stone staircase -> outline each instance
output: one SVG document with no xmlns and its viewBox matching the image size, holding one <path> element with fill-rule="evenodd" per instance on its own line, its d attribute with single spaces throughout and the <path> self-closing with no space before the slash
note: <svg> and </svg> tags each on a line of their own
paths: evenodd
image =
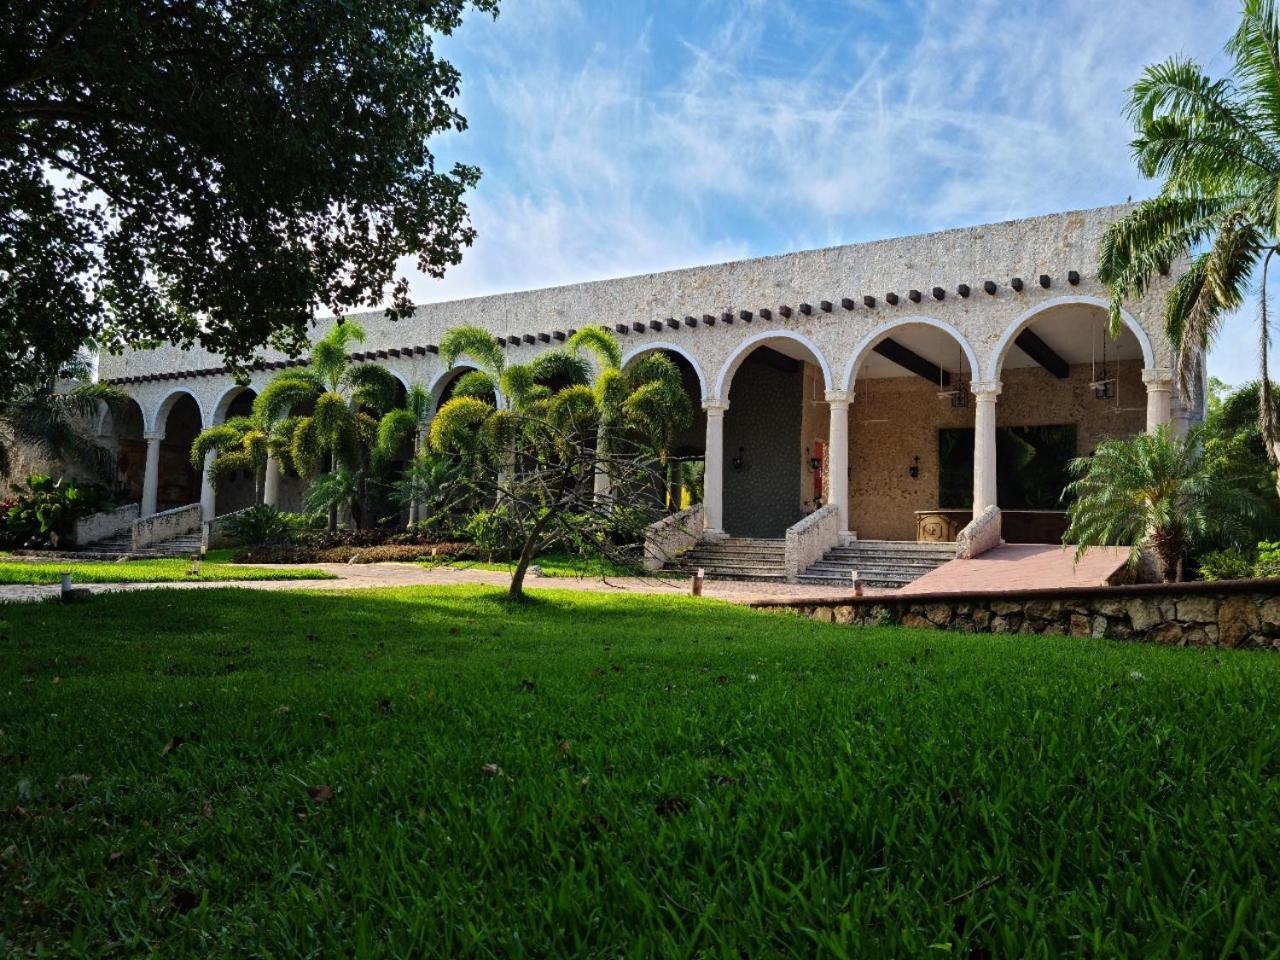
<svg viewBox="0 0 1280 960">
<path fill-rule="evenodd" d="M 127 531 L 107 539 L 89 544 L 76 551 L 78 555 L 87 558 L 106 558 L 117 559 L 124 556 L 165 558 L 170 557 L 190 557 L 200 552 L 202 537 L 199 531 L 188 533 L 166 540 L 150 544 L 135 550 L 132 545 L 131 533 Z"/>
<path fill-rule="evenodd" d="M 699 542 L 695 547 L 667 564 L 666 569 L 692 574 L 701 567 L 708 579 L 785 582 L 785 541 L 781 539 L 728 538 L 723 540 Z"/>
<path fill-rule="evenodd" d="M 907 541 L 888 541 L 854 540 L 847 545 L 833 548 L 801 575 L 800 582 L 808 584 L 826 584 L 843 587 L 851 587 L 853 571 L 857 571 L 861 580 L 868 586 L 897 588 L 911 582 L 955 558 L 955 543 L 919 543 Z"/>
</svg>

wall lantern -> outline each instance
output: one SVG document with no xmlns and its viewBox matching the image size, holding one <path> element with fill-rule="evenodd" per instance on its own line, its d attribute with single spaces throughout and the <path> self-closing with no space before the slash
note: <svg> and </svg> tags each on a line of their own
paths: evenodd
<svg viewBox="0 0 1280 960">
<path fill-rule="evenodd" d="M 920 458 L 917 454 L 913 459 L 912 463 L 908 470 L 910 477 L 914 479 L 918 479 L 920 472 L 919 461 L 920 463 Z"/>
<path fill-rule="evenodd" d="M 811 470 L 816 471 L 822 469 L 823 462 L 821 457 L 815 456 L 809 456 L 808 462 Z M 809 454 L 809 448 L 806 446 L 806 454 Z"/>
<path fill-rule="evenodd" d="M 744 467 L 744 448 L 740 447 L 737 455 L 731 458 L 731 465 L 735 471 L 741 471 Z"/>
</svg>

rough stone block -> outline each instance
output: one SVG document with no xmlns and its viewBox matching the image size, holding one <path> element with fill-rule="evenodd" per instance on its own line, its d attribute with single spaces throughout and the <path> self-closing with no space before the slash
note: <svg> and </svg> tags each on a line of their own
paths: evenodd
<svg viewBox="0 0 1280 960">
<path fill-rule="evenodd" d="M 933 623 L 942 627 L 952 621 L 953 614 L 950 604 L 942 603 L 932 603 L 925 606 L 925 616 Z"/>
<path fill-rule="evenodd" d="M 1185 622 L 1210 623 L 1218 620 L 1218 598 L 1209 596 L 1192 596 L 1178 600 L 1176 606 L 1176 618 Z"/>
<path fill-rule="evenodd" d="M 854 620 L 854 607 L 847 605 L 844 605 L 834 608 L 834 618 L 836 623 L 845 624 L 851 624 Z"/>
<path fill-rule="evenodd" d="M 931 629 L 935 626 L 928 618 L 914 611 L 910 611 L 903 614 L 899 625 L 910 627 L 924 629 Z"/>
<path fill-rule="evenodd" d="M 1218 609 L 1217 622 L 1219 634 L 1219 642 L 1230 647 L 1238 646 L 1247 638 L 1261 629 L 1261 619 L 1257 602 L 1246 596 L 1232 596 L 1225 599 Z"/>
<path fill-rule="evenodd" d="M 1062 609 L 1061 603 L 1043 599 L 1035 599 L 1028 602 L 1025 607 L 1025 614 L 1029 617 L 1046 620 L 1053 620 L 1058 618 Z"/>
<path fill-rule="evenodd" d="M 1261 620 L 1264 625 L 1273 628 L 1280 628 L 1280 597 L 1276 597 L 1267 600 L 1262 603 L 1259 610 Z"/>
<path fill-rule="evenodd" d="M 1145 599 L 1139 598 L 1132 598 L 1125 603 L 1125 610 L 1128 615 L 1133 630 L 1140 632 L 1146 632 L 1164 620 L 1163 616 L 1157 605 Z"/>
<path fill-rule="evenodd" d="M 1092 626 L 1088 617 L 1083 614 L 1078 613 L 1074 613 L 1070 616 L 1069 625 L 1069 632 L 1071 636 L 1082 637 L 1091 635 Z"/>
<path fill-rule="evenodd" d="M 1003 616 L 1018 613 L 1022 607 L 1021 603 L 1012 601 L 997 600 L 991 603 L 991 611 L 996 614 Z"/>
<path fill-rule="evenodd" d="M 1183 625 L 1175 621 L 1169 621 L 1158 625 L 1146 633 L 1146 637 L 1149 641 L 1166 645 L 1181 645 L 1185 642 Z"/>
<path fill-rule="evenodd" d="M 831 623 L 834 621 L 833 611 L 831 607 L 827 606 L 819 606 L 813 609 L 812 619 L 818 622 Z"/>
</svg>

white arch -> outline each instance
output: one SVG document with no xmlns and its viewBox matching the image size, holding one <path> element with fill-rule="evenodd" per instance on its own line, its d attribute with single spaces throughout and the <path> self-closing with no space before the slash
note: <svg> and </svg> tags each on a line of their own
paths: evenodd
<svg viewBox="0 0 1280 960">
<path fill-rule="evenodd" d="M 224 423 L 230 406 L 244 391 L 252 391 L 256 397 L 259 391 L 251 385 L 244 385 L 236 384 L 226 390 L 217 402 L 214 408 L 212 426 Z"/>
<path fill-rule="evenodd" d="M 841 381 L 845 390 L 853 390 L 856 373 L 865 355 L 877 344 L 895 329 L 910 325 L 923 325 L 937 329 L 945 333 L 958 343 L 969 365 L 971 376 L 976 378 L 981 368 L 975 351 L 972 346 L 958 329 L 949 323 L 922 315 L 890 320 L 883 323 L 872 331 L 860 341 L 850 357 L 843 371 Z"/>
<path fill-rule="evenodd" d="M 621 366 L 624 370 L 632 361 L 646 353 L 658 350 L 665 350 L 679 355 L 689 362 L 697 376 L 701 395 L 699 399 L 704 401 L 708 398 L 706 378 L 700 364 L 692 354 L 685 348 L 670 342 L 662 341 L 657 341 L 636 346 L 622 356 Z"/>
<path fill-rule="evenodd" d="M 438 374 L 432 382 L 430 388 L 430 393 L 432 404 L 432 416 L 438 411 L 442 395 L 452 381 L 467 371 L 481 369 L 477 364 L 461 357 L 449 367 Z M 496 400 L 499 407 L 504 406 L 505 402 L 501 392 L 497 390 Z"/>
<path fill-rule="evenodd" d="M 163 432 L 169 414 L 174 406 L 182 396 L 189 396 L 196 405 L 202 429 L 211 425 L 206 415 L 204 408 L 199 399 L 194 393 L 187 389 L 179 388 L 167 394 L 154 411 L 147 427 L 147 432 L 154 434 Z"/>
<path fill-rule="evenodd" d="M 1110 305 L 1108 301 L 1100 298 L 1082 295 L 1070 295 L 1053 298 L 1025 311 L 1008 327 L 997 343 L 991 357 L 985 379 L 998 381 L 1005 357 L 1014 339 L 1042 313 L 1059 306 L 1076 305 L 1093 306 L 1108 312 Z M 1147 333 L 1128 311 L 1121 309 L 1120 313 L 1123 323 L 1135 336 L 1141 348 L 1145 368 L 1156 367 L 1155 353 Z"/>
<path fill-rule="evenodd" d="M 100 401 L 96 423 L 96 432 L 98 436 L 105 436 L 109 428 L 113 433 L 116 428 L 117 412 L 123 412 L 124 406 L 118 411 L 113 412 L 111 408 L 104 402 Z M 146 413 L 141 403 L 131 394 L 125 393 L 125 406 L 132 404 L 137 410 L 143 432 L 146 432 Z"/>
<path fill-rule="evenodd" d="M 822 370 L 825 388 L 829 390 L 833 388 L 832 374 L 826 358 L 818 346 L 811 340 L 799 333 L 787 330 L 771 330 L 755 334 L 739 344 L 722 367 L 716 381 L 714 396 L 704 398 L 708 401 L 726 399 L 727 388 L 741 363 L 750 352 L 763 341 L 773 339 L 784 339 L 796 342 L 807 348 Z"/>
</svg>

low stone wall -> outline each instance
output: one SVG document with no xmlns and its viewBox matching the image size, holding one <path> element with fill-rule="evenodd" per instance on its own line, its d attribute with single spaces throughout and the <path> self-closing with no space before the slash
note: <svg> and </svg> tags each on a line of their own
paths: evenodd
<svg viewBox="0 0 1280 960">
<path fill-rule="evenodd" d="M 101 512 L 77 520 L 74 526 L 72 540 L 75 545 L 82 547 L 107 539 L 128 530 L 140 516 L 140 504 L 132 503 L 113 510 Z"/>
<path fill-rule="evenodd" d="M 973 559 L 1002 544 L 1001 534 L 1002 524 L 1001 512 L 997 506 L 988 506 L 959 532 L 956 542 L 956 559 Z"/>
<path fill-rule="evenodd" d="M 646 570 L 656 571 L 681 554 L 693 548 L 699 540 L 705 528 L 703 506 L 699 503 L 655 522 L 646 528 L 644 566 Z"/>
<path fill-rule="evenodd" d="M 758 601 L 754 607 L 792 610 L 817 621 L 866 626 L 895 625 L 969 633 L 1044 634 L 1145 641 L 1170 645 L 1245 647 L 1280 649 L 1280 579 L 1159 584 L 975 594 L 925 594 L 897 597 L 891 594 L 870 597 Z"/>
<path fill-rule="evenodd" d="M 192 504 L 161 512 L 135 521 L 132 525 L 132 548 L 136 550 L 154 543 L 160 542 L 200 530 L 203 517 L 201 504 Z"/>
<path fill-rule="evenodd" d="M 836 505 L 828 504 L 810 514 L 787 529 L 785 541 L 785 569 L 788 582 L 797 582 L 801 574 L 811 565 L 822 558 L 828 550 L 837 545 L 839 538 L 839 513 Z"/>
<path fill-rule="evenodd" d="M 251 508 L 247 507 L 217 517 L 210 521 L 204 522 L 202 529 L 202 543 L 205 549 L 218 549 L 237 546 L 241 546 L 241 541 L 230 533 L 227 521 Z"/>
</svg>

